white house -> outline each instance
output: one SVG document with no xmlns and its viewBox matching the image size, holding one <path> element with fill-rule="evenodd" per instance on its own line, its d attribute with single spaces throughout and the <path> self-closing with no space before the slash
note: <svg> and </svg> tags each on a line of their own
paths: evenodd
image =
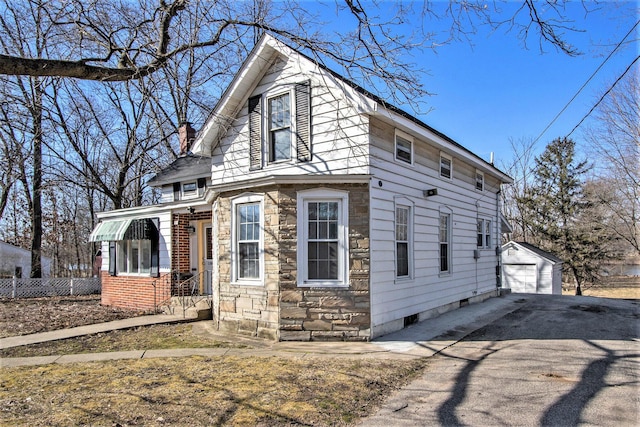
<svg viewBox="0 0 640 427">
<path fill-rule="evenodd" d="M 502 246 L 502 254 L 503 286 L 516 293 L 562 294 L 562 260 L 550 253 L 527 243 L 511 241 Z"/>
<path fill-rule="evenodd" d="M 10 278 L 14 277 L 21 278 L 26 278 L 30 277 L 31 271 L 31 251 L 0 241 L 0 278 Z M 50 276 L 51 267 L 52 261 L 50 257 L 41 257 L 42 271 L 42 277 L 45 278 Z"/>
<path fill-rule="evenodd" d="M 266 34 L 252 51 L 197 136 L 188 124 L 180 129 L 185 154 L 151 181 L 163 191 L 160 205 L 102 213 L 90 240 L 103 242 L 102 304 L 147 308 L 163 303 L 170 295 L 184 291 L 180 279 L 192 280 L 191 291 L 210 297 L 215 324 L 224 330 L 282 340 L 368 340 L 469 302 L 480 301 L 495 295 L 499 284 L 500 187 L 511 178 L 448 137 Z"/>
</svg>

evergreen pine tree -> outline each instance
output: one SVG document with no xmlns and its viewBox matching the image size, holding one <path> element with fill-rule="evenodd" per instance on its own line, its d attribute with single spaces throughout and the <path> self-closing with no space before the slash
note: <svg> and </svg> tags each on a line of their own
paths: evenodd
<svg viewBox="0 0 640 427">
<path fill-rule="evenodd" d="M 592 216 L 598 214 L 583 192 L 583 181 L 589 168 L 586 161 L 578 162 L 575 157 L 575 142 L 567 137 L 556 139 L 549 144 L 541 155 L 535 159 L 534 181 L 522 197 L 517 201 L 527 208 L 528 221 L 535 244 L 563 259 L 564 273 L 574 277 L 576 284 L 576 295 L 581 295 L 583 285 L 588 281 L 594 282 L 601 261 L 607 257 L 606 240 L 597 219 Z"/>
</svg>

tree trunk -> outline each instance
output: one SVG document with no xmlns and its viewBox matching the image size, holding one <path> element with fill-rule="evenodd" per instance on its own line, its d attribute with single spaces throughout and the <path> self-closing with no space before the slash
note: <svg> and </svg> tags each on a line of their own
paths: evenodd
<svg viewBox="0 0 640 427">
<path fill-rule="evenodd" d="M 35 92 L 34 96 L 33 117 L 34 122 L 33 131 L 33 168 L 32 195 L 33 199 L 32 204 L 33 209 L 32 220 L 31 268 L 31 278 L 42 278 L 41 246 L 42 248 L 42 206 L 41 202 L 42 184 L 42 117 L 43 113 L 42 104 L 42 80 L 35 78 L 34 85 Z"/>
</svg>

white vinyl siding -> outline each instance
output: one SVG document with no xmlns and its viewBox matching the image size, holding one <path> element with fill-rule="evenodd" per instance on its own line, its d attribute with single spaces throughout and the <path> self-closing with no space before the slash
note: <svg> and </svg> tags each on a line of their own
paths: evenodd
<svg viewBox="0 0 640 427">
<path fill-rule="evenodd" d="M 476 204 L 478 194 L 475 188 L 475 166 L 468 166 L 460 161 L 456 162 L 455 180 L 440 179 L 440 149 L 430 143 L 428 139 L 413 136 L 414 161 L 413 168 L 395 160 L 395 127 L 373 117 L 370 131 L 371 143 L 372 180 L 370 189 L 371 205 L 371 296 L 373 337 L 402 327 L 402 322 L 396 327 L 390 326 L 393 322 L 416 313 L 421 313 L 495 290 L 497 257 L 493 256 L 483 256 L 475 260 L 477 219 L 481 217 L 494 221 L 496 202 L 495 194 L 485 197 Z M 396 275 L 396 259 L 388 255 L 396 252 L 395 229 L 395 211 L 398 204 L 408 204 L 412 202 L 413 271 L 410 279 L 399 279 Z M 440 274 L 439 243 L 439 221 L 441 212 L 451 214 L 450 273 Z M 430 197 L 424 197 L 424 189 L 437 188 L 438 195 Z"/>
<path fill-rule="evenodd" d="M 252 103 L 245 102 L 212 153 L 212 180 L 220 185 L 229 184 L 248 179 L 257 179 L 274 175 L 285 176 L 299 176 L 312 173 L 337 175 L 358 174 L 365 175 L 369 173 L 368 154 L 367 116 L 362 114 L 341 91 L 325 86 L 326 80 L 310 80 L 306 70 L 301 69 L 298 61 L 280 61 L 268 70 L 251 94 Z M 283 89 L 288 87 L 292 122 L 291 129 L 295 135 L 306 135 L 308 142 L 298 141 L 291 135 L 291 161 L 269 162 L 268 147 L 264 147 L 264 152 L 257 147 L 250 149 L 251 129 L 262 129 L 263 134 L 268 133 L 267 114 L 267 99 L 284 94 Z M 306 109 L 312 120 L 296 117 Z M 310 97 L 310 106 L 299 102 L 303 96 Z M 250 118 L 255 116 L 254 124 L 250 127 Z M 257 113 L 250 114 L 251 105 Z M 250 159 L 254 159 L 254 163 L 250 167 Z M 311 140 L 312 147 L 308 145 Z"/>
</svg>

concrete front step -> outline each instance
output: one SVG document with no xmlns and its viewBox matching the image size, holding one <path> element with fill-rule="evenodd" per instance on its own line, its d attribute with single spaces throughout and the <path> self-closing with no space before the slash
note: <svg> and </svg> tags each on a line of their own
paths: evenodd
<svg viewBox="0 0 640 427">
<path fill-rule="evenodd" d="M 212 319 L 212 302 L 210 298 L 206 297 L 172 297 L 170 302 L 166 305 L 161 307 L 162 313 L 175 316 L 181 316 L 187 319 L 202 320 Z"/>
</svg>

